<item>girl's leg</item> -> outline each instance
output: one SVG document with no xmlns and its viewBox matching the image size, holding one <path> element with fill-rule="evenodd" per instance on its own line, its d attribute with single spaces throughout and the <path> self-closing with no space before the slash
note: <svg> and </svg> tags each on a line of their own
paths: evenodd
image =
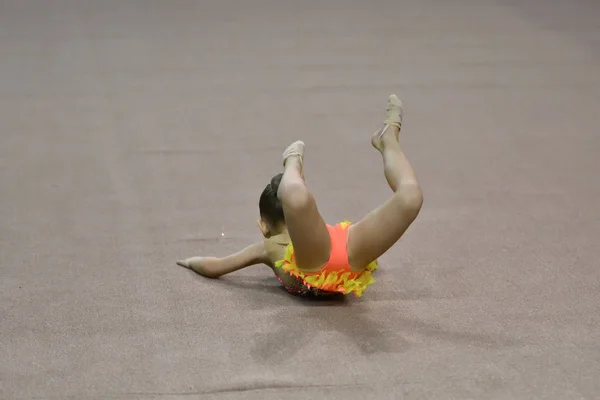
<svg viewBox="0 0 600 400">
<path fill-rule="evenodd" d="M 372 138 L 372 145 L 382 154 L 383 160 L 385 177 L 394 195 L 382 205 L 371 212 L 360 221 L 349 228 L 347 245 L 350 264 L 357 269 L 363 268 L 371 262 L 377 259 L 397 242 L 416 218 L 423 202 L 422 193 L 414 172 L 399 143 L 399 135 L 402 118 L 402 104 L 394 94 L 388 99 L 388 106 L 386 124 L 382 130 L 375 133 Z"/>
<path fill-rule="evenodd" d="M 294 247 L 297 267 L 306 271 L 316 270 L 322 267 L 328 260 L 330 256 L 331 246 L 329 234 L 326 224 L 318 210 L 315 199 L 306 186 L 303 175 L 302 168 L 304 149 L 304 142 L 298 141 L 289 146 L 284 153 L 284 173 L 278 191 L 278 197 L 282 203 L 288 232 Z"/>
</svg>

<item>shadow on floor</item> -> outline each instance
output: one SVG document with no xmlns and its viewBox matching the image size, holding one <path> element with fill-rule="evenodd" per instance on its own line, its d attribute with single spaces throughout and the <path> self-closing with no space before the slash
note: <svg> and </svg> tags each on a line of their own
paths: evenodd
<svg viewBox="0 0 600 400">
<path fill-rule="evenodd" d="M 216 281 L 226 290 L 235 291 L 235 295 L 243 296 L 251 309 L 276 309 L 273 319 L 274 329 L 266 333 L 257 334 L 255 344 L 250 354 L 258 362 L 267 363 L 284 363 L 297 353 L 315 351 L 309 347 L 315 345 L 315 341 L 332 334 L 341 335 L 352 343 L 349 347 L 347 341 L 341 341 L 338 352 L 357 353 L 364 355 L 380 353 L 400 353 L 408 350 L 413 346 L 409 338 L 420 337 L 436 341 L 445 341 L 461 346 L 473 346 L 491 349 L 505 348 L 521 344 L 520 340 L 501 334 L 473 333 L 446 328 L 440 323 L 422 321 L 397 308 L 387 312 L 380 302 L 375 303 L 365 298 L 357 299 L 352 296 L 310 297 L 301 297 L 290 295 L 275 278 L 264 278 L 229 276 Z M 384 292 L 382 297 L 396 304 L 412 296 L 397 293 L 393 296 Z M 428 290 L 422 293 L 411 293 L 416 299 L 420 300 L 426 297 L 440 298 Z M 327 339 L 327 345 L 331 345 L 331 341 Z"/>
</svg>

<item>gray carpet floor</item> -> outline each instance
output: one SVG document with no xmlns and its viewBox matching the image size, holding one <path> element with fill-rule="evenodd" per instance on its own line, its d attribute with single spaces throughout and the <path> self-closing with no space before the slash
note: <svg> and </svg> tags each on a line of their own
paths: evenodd
<svg viewBox="0 0 600 400">
<path fill-rule="evenodd" d="M 194 1 L 190 0 L 1 0 L 0 9 L 0 393 L 2 399 L 459 399 L 596 399 L 600 397 L 600 39 L 600 3 L 595 1 L 419 0 Z M 376 284 L 361 298 L 326 302 L 303 301 L 285 293 L 267 267 L 259 266 L 211 281 L 175 266 L 176 259 L 193 255 L 225 255 L 262 238 L 256 226 L 258 195 L 271 176 L 280 171 L 282 150 L 294 139 L 306 141 L 306 177 L 328 222 L 359 219 L 389 196 L 379 155 L 370 147 L 370 134 L 380 125 L 388 94 L 397 93 L 406 104 L 402 143 L 421 180 L 426 200 L 421 215 L 402 240 L 382 258 Z"/>
</svg>

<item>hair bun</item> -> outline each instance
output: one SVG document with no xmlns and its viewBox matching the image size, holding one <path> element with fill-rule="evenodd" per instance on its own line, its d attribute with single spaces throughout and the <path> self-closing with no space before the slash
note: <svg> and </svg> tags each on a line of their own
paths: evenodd
<svg viewBox="0 0 600 400">
<path fill-rule="evenodd" d="M 283 173 L 279 173 L 272 178 L 270 182 L 271 189 L 276 193 L 277 192 L 282 179 Z"/>
</svg>

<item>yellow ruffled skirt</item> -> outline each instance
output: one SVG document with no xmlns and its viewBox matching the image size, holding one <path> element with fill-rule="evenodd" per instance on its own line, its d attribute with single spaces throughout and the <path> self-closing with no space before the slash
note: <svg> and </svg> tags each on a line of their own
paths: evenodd
<svg viewBox="0 0 600 400">
<path fill-rule="evenodd" d="M 281 268 L 284 272 L 302 280 L 308 289 L 316 289 L 332 293 L 353 294 L 358 297 L 361 297 L 366 288 L 375 282 L 371 272 L 379 268 L 377 260 L 372 262 L 360 273 L 356 273 L 349 271 L 341 271 L 329 270 L 326 265 L 321 271 L 307 273 L 300 270 L 295 263 L 294 250 L 291 242 L 287 247 L 284 259 L 280 260 L 275 263 L 275 268 Z M 345 229 L 350 223 L 345 221 L 339 224 Z"/>
</svg>

